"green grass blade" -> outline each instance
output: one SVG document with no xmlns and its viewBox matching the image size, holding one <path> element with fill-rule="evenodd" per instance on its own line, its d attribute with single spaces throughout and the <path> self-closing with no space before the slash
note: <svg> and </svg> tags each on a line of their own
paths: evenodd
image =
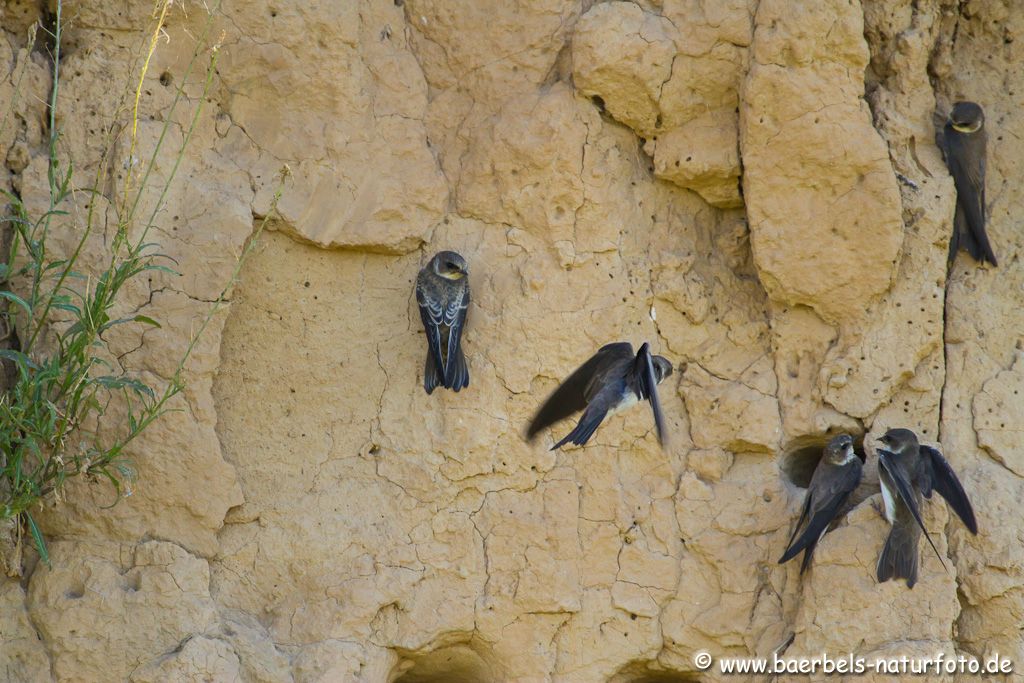
<svg viewBox="0 0 1024 683">
<path fill-rule="evenodd" d="M 36 549 L 39 554 L 41 560 L 48 568 L 52 568 L 51 562 L 45 542 L 39 529 L 30 513 L 24 511 L 25 518 Z"/>
</svg>

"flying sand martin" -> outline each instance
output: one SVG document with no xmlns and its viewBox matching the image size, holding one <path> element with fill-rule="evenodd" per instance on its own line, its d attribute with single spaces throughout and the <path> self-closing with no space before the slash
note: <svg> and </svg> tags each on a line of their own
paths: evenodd
<svg viewBox="0 0 1024 683">
<path fill-rule="evenodd" d="M 977 534 L 977 524 L 972 506 L 959 480 L 942 454 L 932 447 L 919 444 L 916 434 L 908 429 L 890 429 L 878 440 L 886 446 L 879 449 L 879 475 L 886 519 L 893 525 L 878 562 L 876 571 L 878 582 L 904 578 L 909 589 L 917 582 L 918 566 L 918 544 L 922 531 L 943 566 L 942 558 L 927 532 L 920 512 L 921 496 L 930 499 L 933 489 L 942 496 L 972 534 Z"/>
<path fill-rule="evenodd" d="M 659 443 L 664 446 L 666 435 L 664 419 L 657 393 L 657 385 L 672 374 L 672 364 L 662 356 L 651 356 L 647 342 L 634 354 L 632 344 L 625 342 L 606 344 L 567 378 L 543 404 L 529 425 L 527 437 L 531 441 L 539 431 L 581 410 L 583 414 L 577 426 L 566 436 L 555 444 L 551 450 L 556 450 L 568 442 L 581 446 L 588 441 L 605 417 L 626 409 L 643 400 L 650 401 Z"/>
<path fill-rule="evenodd" d="M 839 434 L 831 439 L 825 448 L 821 459 L 814 472 L 807 490 L 800 518 L 789 540 L 787 549 L 778 562 L 782 564 L 793 558 L 803 549 L 804 554 L 800 570 L 801 575 L 808 568 L 816 545 L 826 532 L 853 490 L 858 486 L 861 480 L 863 463 L 854 450 L 852 437 L 847 434 Z M 797 534 L 802 528 L 802 532 L 797 539 Z"/>
<path fill-rule="evenodd" d="M 442 251 L 437 253 L 419 273 L 416 283 L 416 296 L 428 343 L 428 350 L 424 373 L 424 388 L 429 396 L 438 385 L 457 392 L 469 385 L 469 373 L 461 346 L 461 337 L 465 324 L 470 298 L 467 263 L 461 255 L 452 251 Z"/>
</svg>

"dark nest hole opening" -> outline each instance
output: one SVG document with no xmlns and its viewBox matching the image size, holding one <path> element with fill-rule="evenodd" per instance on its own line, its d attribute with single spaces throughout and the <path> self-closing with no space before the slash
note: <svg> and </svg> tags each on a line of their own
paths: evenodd
<svg viewBox="0 0 1024 683">
<path fill-rule="evenodd" d="M 806 489 L 821 458 L 825 447 L 832 438 L 842 432 L 836 432 L 823 435 L 799 437 L 791 443 L 782 457 L 781 470 L 786 479 L 795 486 Z M 854 447 L 855 452 L 862 462 L 866 461 L 865 451 L 863 447 L 864 433 L 853 433 Z"/>
<path fill-rule="evenodd" d="M 697 673 L 685 673 L 668 670 L 656 662 L 646 661 L 629 663 L 609 679 L 606 683 L 698 683 L 702 678 Z"/>
<path fill-rule="evenodd" d="M 497 679 L 488 663 L 476 652 L 465 644 L 457 644 L 432 651 L 426 654 L 405 658 L 388 679 L 390 683 L 488 683 Z"/>
<path fill-rule="evenodd" d="M 697 683 L 701 679 L 695 675 L 687 675 L 679 673 L 650 673 L 648 674 L 643 674 L 637 677 L 618 679 L 625 683 Z"/>
</svg>

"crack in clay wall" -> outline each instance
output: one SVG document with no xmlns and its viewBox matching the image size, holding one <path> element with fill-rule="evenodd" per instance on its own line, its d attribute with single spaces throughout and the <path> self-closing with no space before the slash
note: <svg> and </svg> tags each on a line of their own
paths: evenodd
<svg viewBox="0 0 1024 683">
<path fill-rule="evenodd" d="M 426 0 L 276 5 L 240 0 L 223 6 L 224 45 L 213 92 L 158 227 L 184 277 L 145 283 L 125 306 L 150 302 L 164 332 L 111 340 L 126 366 L 159 379 L 168 369 L 270 202 L 282 162 L 295 172 L 272 228 L 247 261 L 229 307 L 197 350 L 184 400 L 133 453 L 139 476 L 135 495 L 108 511 L 102 488 L 78 482 L 41 514 L 55 566 L 0 583 L 0 656 L 12 681 L 128 680 L 351 681 L 415 683 L 443 680 L 652 682 L 711 679 L 692 662 L 699 650 L 725 656 L 822 653 L 1024 655 L 1018 623 L 1024 607 L 1024 554 L 1020 524 L 1000 524 L 1020 495 L 1024 465 L 1018 452 L 1021 265 L 1015 168 L 1024 121 L 1017 107 L 1024 13 L 1009 0 L 869 0 L 794 6 L 780 0 L 537 1 L 455 4 Z M 841 430 L 871 439 L 898 424 L 940 441 L 976 505 L 983 534 L 972 538 L 936 504 L 925 518 L 952 572 L 925 554 L 916 589 L 874 581 L 874 565 L 888 527 L 873 508 L 878 478 L 871 453 L 851 510 L 820 543 L 811 571 L 776 565 L 804 492 L 787 477 L 787 457 Z M 599 345 L 618 339 L 649 342 L 677 368 L 661 392 L 673 440 L 663 453 L 644 410 L 614 416 L 587 447 L 553 453 L 521 440 L 526 421 L 549 391 Z M 133 60 L 149 7 L 70 2 L 62 116 L 68 152 L 87 178 L 99 159 L 99 139 L 87 131 L 117 113 L 97 92 L 117 92 Z M 1003 265 L 995 272 L 961 257 L 944 283 L 954 190 L 934 141 L 934 116 L 962 96 L 984 103 L 989 118 L 990 232 Z M 420 383 L 425 346 L 411 284 L 421 266 L 441 248 L 454 248 L 469 259 L 473 304 L 464 341 L 473 383 L 464 393 L 424 395 Z M 150 150 L 204 14 L 193 2 L 175 10 L 147 82 L 140 153 Z M 46 174 L 40 103 L 27 97 L 18 105 L 19 129 L 0 135 L 10 175 L 2 182 L 36 203 Z M 45 64 L 24 52 L 24 36 L 40 7 L 7 1 L 0 61 L 9 67 L 0 95 L 10 93 L 13 65 L 34 59 L 26 80 L 32 93 L 48 90 Z"/>
</svg>

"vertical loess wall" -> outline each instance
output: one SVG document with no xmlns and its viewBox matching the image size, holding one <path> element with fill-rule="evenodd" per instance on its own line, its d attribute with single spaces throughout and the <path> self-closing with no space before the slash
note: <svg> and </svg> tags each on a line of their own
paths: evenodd
<svg viewBox="0 0 1024 683">
<path fill-rule="evenodd" d="M 106 510 L 112 491 L 82 480 L 39 512 L 54 568 L 25 559 L 24 574 L 0 582 L 0 660 L 10 681 L 428 682 L 433 681 L 615 682 L 713 680 L 694 666 L 693 654 L 991 654 L 1024 659 L 1024 534 L 1015 506 L 1024 484 L 1018 391 L 1024 392 L 1018 176 L 1023 13 L 1013 0 L 859 0 L 793 4 L 776 0 L 509 1 L 370 0 L 296 3 L 226 0 L 209 26 L 204 2 L 177 3 L 145 81 L 136 158 L 150 157 L 178 85 L 186 85 L 153 174 L 166 179 L 201 98 L 204 57 L 186 74 L 196 35 L 220 36 L 220 63 L 154 233 L 183 275 L 154 277 L 129 292 L 126 311 L 149 301 L 163 328 L 111 338 L 119 363 L 156 380 L 166 377 L 259 221 L 268 213 L 283 164 L 293 171 L 273 220 L 188 367 L 189 386 L 179 403 L 131 452 L 138 477 L 131 497 Z M 875 563 L 889 528 L 879 514 L 872 440 L 894 425 L 910 427 L 942 446 L 972 497 L 983 533 L 973 538 L 936 503 L 925 518 L 950 571 L 923 551 L 919 585 L 874 582 Z M 129 121 L 120 93 L 134 70 L 150 3 L 67 2 L 59 120 L 82 187 L 101 163 L 106 126 Z M 660 451 L 646 409 L 611 417 L 586 448 L 549 452 L 549 434 L 530 445 L 521 436 L 539 402 L 600 344 L 649 341 L 677 369 L 661 390 L 672 440 Z M 0 2 L 0 101 L 28 63 L 11 124 L 0 132 L 6 163 L 0 184 L 45 207 L 48 52 L 27 50 L 27 28 L 49 5 Z M 961 97 L 984 104 L 989 128 L 988 196 L 998 271 L 961 258 L 944 278 L 955 191 L 934 141 L 935 122 Z M 425 343 L 412 290 L 417 271 L 439 249 L 456 249 L 468 259 L 473 300 L 464 341 L 472 383 L 463 393 L 421 391 Z M 864 483 L 837 529 L 822 539 L 809 574 L 777 563 L 803 498 L 796 463 L 842 429 L 863 438 L 870 455 Z M 86 262 L 99 264 L 124 191 L 140 182 L 123 142 L 110 153 L 111 183 L 94 201 L 103 228 L 86 244 Z M 153 211 L 160 185 L 143 195 L 140 212 Z"/>
<path fill-rule="evenodd" d="M 1024 390 L 1020 373 L 1021 327 L 1015 323 L 1024 280 L 1019 266 L 1022 237 L 1017 217 L 1024 197 L 1019 186 L 1016 159 L 1022 152 L 1020 106 L 1024 83 L 1014 64 L 1024 49 L 1018 38 L 1024 28 L 1024 14 L 1012 3 L 974 3 L 941 22 L 942 47 L 934 54 L 930 68 L 936 82 L 935 95 L 941 105 L 965 96 L 985 103 L 987 120 L 991 122 L 987 190 L 992 238 L 1006 255 L 1008 267 L 987 278 L 960 265 L 949 287 L 946 311 L 946 380 L 942 403 L 942 437 L 949 448 L 964 455 L 971 482 L 985 502 L 994 525 L 990 534 L 978 539 L 969 539 L 959 530 L 952 536 L 964 574 L 960 590 L 962 611 L 956 626 L 964 644 L 974 649 L 1011 653 L 1019 660 L 1024 654 L 1019 625 L 1024 609 L 1024 589 L 1021 578 L 1024 556 L 1021 530 L 1014 525 L 1011 500 L 1019 499 L 1021 489 L 1020 442 L 1013 417 L 1020 407 L 1016 392 Z"/>
</svg>

